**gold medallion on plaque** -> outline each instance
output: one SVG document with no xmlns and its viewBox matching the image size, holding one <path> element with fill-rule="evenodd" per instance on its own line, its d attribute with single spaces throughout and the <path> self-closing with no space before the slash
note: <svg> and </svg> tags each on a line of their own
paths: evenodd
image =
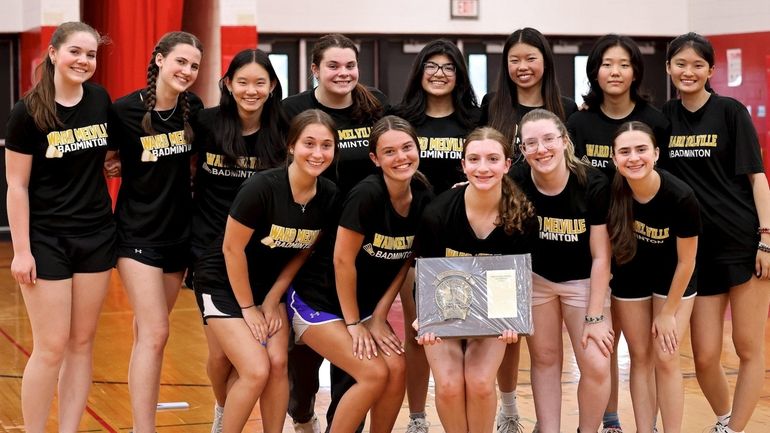
<svg viewBox="0 0 770 433">
<path fill-rule="evenodd" d="M 464 320 L 467 316 L 472 300 L 472 288 L 473 280 L 471 274 L 461 271 L 452 270 L 439 273 L 433 283 L 435 289 L 435 300 L 442 318 L 442 320 L 459 319 Z"/>
</svg>

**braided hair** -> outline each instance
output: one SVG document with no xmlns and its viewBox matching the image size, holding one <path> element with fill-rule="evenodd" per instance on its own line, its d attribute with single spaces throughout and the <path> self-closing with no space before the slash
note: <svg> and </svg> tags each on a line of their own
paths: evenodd
<svg viewBox="0 0 770 433">
<path fill-rule="evenodd" d="M 165 58 L 178 44 L 188 44 L 203 52 L 203 47 L 200 41 L 195 35 L 186 32 L 178 31 L 166 33 L 158 42 L 152 53 L 147 70 L 147 85 L 145 89 L 145 93 L 144 104 L 146 112 L 142 120 L 142 128 L 146 134 L 154 134 L 156 133 L 152 125 L 152 111 L 154 110 L 156 103 L 157 80 L 159 72 L 159 68 L 155 61 L 158 54 Z M 190 112 L 189 95 L 189 91 L 185 91 L 180 95 L 183 110 L 184 132 L 185 139 L 188 143 L 192 143 L 193 137 L 193 131 L 189 121 Z"/>
</svg>

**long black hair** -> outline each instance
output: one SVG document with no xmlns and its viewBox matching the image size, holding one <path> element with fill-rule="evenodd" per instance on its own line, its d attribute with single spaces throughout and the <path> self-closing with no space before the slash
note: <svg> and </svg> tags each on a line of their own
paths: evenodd
<svg viewBox="0 0 770 433">
<path fill-rule="evenodd" d="M 515 138 L 516 126 L 519 122 L 518 113 L 518 90 L 516 85 L 510 78 L 508 70 L 508 53 L 513 46 L 520 43 L 527 44 L 539 50 L 543 58 L 544 73 L 541 82 L 541 94 L 545 109 L 553 113 L 564 122 L 566 122 L 565 113 L 561 100 L 561 92 L 557 82 L 554 66 L 554 58 L 550 45 L 544 35 L 536 29 L 528 27 L 514 31 L 506 40 L 503 50 L 503 57 L 499 71 L 496 91 L 490 102 L 488 110 L 489 114 L 489 120 L 488 125 L 503 133 L 510 142 Z"/>
<path fill-rule="evenodd" d="M 238 111 L 237 103 L 231 93 L 227 88 L 225 82 L 233 80 L 237 71 L 243 67 L 252 63 L 258 64 L 268 72 L 270 83 L 276 85 L 264 103 L 259 121 L 260 129 L 266 128 L 265 132 L 258 134 L 256 146 L 265 150 L 266 161 L 262 161 L 264 166 L 275 167 L 283 163 L 286 158 L 286 143 L 285 138 L 288 127 L 288 121 L 281 107 L 282 87 L 274 68 L 266 53 L 258 49 L 245 49 L 236 54 L 219 83 L 220 91 L 220 107 L 213 132 L 215 142 L 223 150 L 227 163 L 237 163 L 242 157 L 251 155 L 242 135 L 242 126 Z"/>
<path fill-rule="evenodd" d="M 456 45 L 447 39 L 439 39 L 430 42 L 423 48 L 414 60 L 401 103 L 396 109 L 397 114 L 408 121 L 413 125 L 418 126 L 424 122 L 426 117 L 427 99 L 426 93 L 422 86 L 422 80 L 424 72 L 424 65 L 432 56 L 443 54 L 450 58 L 451 62 L 455 67 L 455 86 L 452 92 L 452 99 L 455 116 L 462 126 L 469 128 L 475 127 L 472 111 L 478 104 L 470 80 L 466 63 L 462 54 Z"/>
<path fill-rule="evenodd" d="M 637 44 L 630 37 L 616 34 L 608 34 L 599 38 L 593 46 L 587 60 L 586 69 L 586 73 L 589 81 L 590 89 L 588 93 L 583 96 L 585 102 L 589 107 L 597 109 L 602 103 L 604 98 L 604 94 L 598 82 L 598 74 L 602 64 L 604 55 L 607 50 L 616 46 L 622 48 L 628 53 L 630 62 L 633 72 L 633 80 L 630 86 L 630 97 L 633 102 L 646 102 L 646 97 L 640 93 L 639 89 L 644 75 L 644 65 L 641 52 Z"/>
</svg>

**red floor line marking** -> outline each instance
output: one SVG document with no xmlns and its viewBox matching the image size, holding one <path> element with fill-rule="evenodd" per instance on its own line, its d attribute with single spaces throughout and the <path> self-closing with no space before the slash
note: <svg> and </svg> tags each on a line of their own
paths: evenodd
<svg viewBox="0 0 770 433">
<path fill-rule="evenodd" d="M 85 411 L 90 415 L 104 428 L 110 433 L 119 433 L 116 429 L 111 426 L 101 417 L 92 409 L 87 405 Z M 31 353 L 22 346 L 1 327 L 0 328 L 0 333 L 13 345 L 21 352 L 29 358 Z"/>
</svg>

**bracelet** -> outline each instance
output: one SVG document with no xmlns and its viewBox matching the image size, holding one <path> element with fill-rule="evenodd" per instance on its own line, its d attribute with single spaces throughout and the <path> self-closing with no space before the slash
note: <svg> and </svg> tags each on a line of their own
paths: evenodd
<svg viewBox="0 0 770 433">
<path fill-rule="evenodd" d="M 758 244 L 758 247 L 757 247 L 759 251 L 766 252 L 770 253 L 770 245 L 760 241 Z"/>
<path fill-rule="evenodd" d="M 584 320 L 586 324 L 596 324 L 604 321 L 606 317 L 602 314 L 598 316 L 593 316 L 585 315 L 585 316 Z"/>
<path fill-rule="evenodd" d="M 246 307 L 241 307 L 241 310 L 244 310 L 249 309 L 256 306 L 254 305 L 256 304 L 252 304 Z"/>
<path fill-rule="evenodd" d="M 766 227 L 759 227 L 757 231 L 758 234 L 770 234 L 770 228 Z"/>
<path fill-rule="evenodd" d="M 361 323 L 361 321 L 360 319 L 354 322 L 349 323 L 345 323 L 346 327 L 356 326 L 357 325 Z"/>
</svg>

